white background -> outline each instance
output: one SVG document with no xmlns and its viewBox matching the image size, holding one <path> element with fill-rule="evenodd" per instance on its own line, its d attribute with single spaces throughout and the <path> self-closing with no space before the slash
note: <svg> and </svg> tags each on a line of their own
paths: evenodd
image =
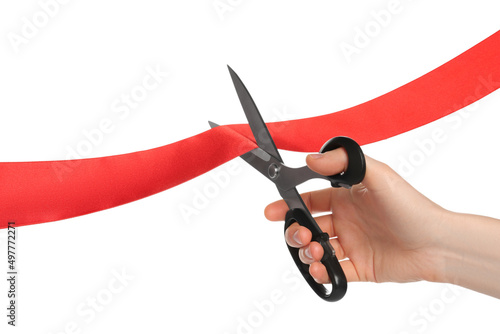
<svg viewBox="0 0 500 334">
<path fill-rule="evenodd" d="M 390 1 L 206 1 L 72 1 L 58 5 L 47 22 L 16 48 L 11 41 L 13 34 L 21 36 L 26 20 L 33 22 L 47 1 L 25 0 L 0 4 L 0 161 L 62 160 L 85 139 L 83 132 L 98 128 L 102 119 L 112 119 L 114 127 L 85 157 L 105 156 L 157 147 L 207 130 L 207 119 L 223 124 L 246 122 L 225 66 L 229 63 L 243 79 L 267 121 L 292 119 L 329 113 L 367 101 L 425 74 L 499 30 L 499 1 L 460 1 L 400 0 L 399 11 L 379 31 L 373 30 L 369 42 L 348 60 L 341 50 L 341 43 L 353 44 L 357 31 L 376 22 L 372 13 L 387 9 Z M 342 333 L 499 333 L 500 301 L 474 292 L 431 283 L 392 284 L 350 283 L 346 297 L 336 304 L 321 301 L 298 275 L 282 239 L 282 223 L 268 223 L 262 214 L 265 205 L 279 197 L 270 183 L 238 159 L 204 175 L 163 193 L 123 206 L 77 218 L 19 229 L 19 327 L 6 326 L 5 307 L 1 312 L 1 333 L 230 333 L 323 332 Z M 462 113 L 460 124 L 443 119 L 397 137 L 364 147 L 365 152 L 401 171 L 401 160 L 424 156 L 405 177 L 421 192 L 450 210 L 500 217 L 497 192 L 499 186 L 497 144 L 500 138 L 500 95 L 496 92 Z M 168 72 L 168 77 L 125 117 L 119 118 L 111 105 L 143 82 L 148 67 Z M 423 156 L 416 143 L 428 140 L 435 129 L 443 130 L 447 139 Z M 195 205 L 198 195 L 211 187 L 212 192 L 203 207 L 190 217 L 181 214 L 181 208 Z M 303 164 L 304 154 L 284 153 L 285 163 Z M 0 232 L 1 262 L 6 262 L 5 230 Z M 5 279 L 0 282 L 0 306 L 7 303 Z M 113 277 L 123 270 L 129 279 L 122 286 Z M 234 172 L 214 191 L 215 177 L 228 174 Z M 300 190 L 323 188 L 325 183 L 311 182 Z M 93 298 L 100 300 L 99 313 L 86 304 Z M 213 5 L 223 3 L 230 8 L 221 14 Z"/>
</svg>

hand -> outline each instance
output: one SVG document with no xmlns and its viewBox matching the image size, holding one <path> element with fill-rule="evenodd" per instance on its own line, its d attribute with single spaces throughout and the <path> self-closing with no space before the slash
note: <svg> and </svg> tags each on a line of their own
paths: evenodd
<svg viewBox="0 0 500 334">
<path fill-rule="evenodd" d="M 440 223 L 446 211 L 422 195 L 386 165 L 366 156 L 366 174 L 362 183 L 354 186 L 349 190 L 341 188 L 330 188 L 303 194 L 302 197 L 312 214 L 327 212 L 330 213 L 315 218 L 321 229 L 329 234 L 331 243 L 341 264 L 348 281 L 405 282 L 422 280 L 443 281 L 442 273 L 435 268 L 443 268 L 440 257 L 433 256 L 439 245 L 439 238 L 436 238 Z M 299 254 L 302 262 L 310 265 L 310 273 L 318 283 L 328 283 L 329 279 L 324 265 L 319 262 L 323 254 L 323 249 L 318 242 L 311 242 L 311 231 L 295 223 L 289 227 L 285 233 L 286 242 L 292 247 L 300 247 Z M 337 149 L 326 153 L 309 155 L 306 160 L 308 167 L 322 175 L 333 175 L 343 171 L 347 165 L 347 155 L 343 149 Z M 267 205 L 265 212 L 266 218 L 273 221 L 283 220 L 288 209 L 283 200 Z"/>
</svg>

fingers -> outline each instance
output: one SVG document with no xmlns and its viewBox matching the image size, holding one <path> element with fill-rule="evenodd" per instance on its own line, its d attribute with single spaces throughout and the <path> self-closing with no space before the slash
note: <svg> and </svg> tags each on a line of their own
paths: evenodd
<svg viewBox="0 0 500 334">
<path fill-rule="evenodd" d="M 289 209 L 287 205 L 284 201 L 285 200 L 279 200 L 267 205 L 264 211 L 265 218 L 271 221 L 283 221 L 287 212 Z"/>
<path fill-rule="evenodd" d="M 288 245 L 292 247 L 298 248 L 303 247 L 307 245 L 311 242 L 312 234 L 310 230 L 303 226 L 301 226 L 297 223 L 293 223 L 285 232 L 285 239 Z"/>
<path fill-rule="evenodd" d="M 311 231 L 307 228 L 298 224 L 299 223 L 293 223 L 285 232 L 285 239 L 288 245 L 297 248 L 302 247 L 306 245 L 311 241 L 312 235 Z M 329 237 L 334 237 L 335 233 L 333 225 L 332 215 L 328 215 L 324 216 L 316 217 L 315 220 L 321 230 L 329 235 Z"/>
<path fill-rule="evenodd" d="M 324 175 L 334 175 L 346 170 L 348 163 L 348 158 L 345 149 L 340 148 L 321 154 L 312 154 L 307 156 L 306 162 L 310 169 Z M 326 212 L 331 210 L 331 205 L 332 187 L 318 191 L 305 193 L 301 195 L 310 212 L 313 214 L 321 212 Z M 283 220 L 288 210 L 286 203 L 281 200 L 270 204 L 266 207 L 264 212 L 267 219 L 273 221 L 279 221 Z"/>
<path fill-rule="evenodd" d="M 311 170 L 323 175 L 334 175 L 347 170 L 348 164 L 348 156 L 344 148 L 339 148 L 334 150 L 326 152 L 322 154 L 311 154 L 306 157 L 306 163 Z M 365 177 L 362 182 L 364 186 L 370 189 L 377 189 L 382 185 L 389 184 L 395 181 L 393 180 L 402 178 L 387 165 L 377 160 L 371 158 L 365 155 L 366 167 Z"/>
<path fill-rule="evenodd" d="M 309 239 L 309 242 L 301 247 L 300 246 L 299 252 L 299 256 L 301 260 L 304 264 L 311 264 L 315 262 L 320 262 L 323 257 L 324 253 L 324 249 L 319 243 L 314 241 L 312 243 Z M 343 260 L 347 258 L 344 251 L 337 239 L 330 239 L 330 242 L 334 248 L 336 256 L 339 260 Z"/>
<path fill-rule="evenodd" d="M 323 256 L 324 252 L 323 248 L 319 243 L 315 242 L 311 242 L 312 234 L 308 228 L 301 226 L 297 223 L 293 223 L 285 232 L 285 238 L 288 245 L 295 248 L 299 248 L 299 256 L 302 262 L 306 264 L 310 264 L 316 261 L 320 261 Z"/>
<path fill-rule="evenodd" d="M 302 199 L 311 213 L 314 214 L 324 212 L 331 212 L 331 202 L 332 190 L 336 190 L 331 188 L 327 188 L 325 189 L 301 194 Z M 264 213 L 266 218 L 271 221 L 283 221 L 285 217 L 286 213 L 289 209 L 285 202 L 283 200 L 279 200 L 270 204 L 265 208 Z"/>
<path fill-rule="evenodd" d="M 322 247 L 319 243 L 315 242 L 312 242 L 307 245 L 299 249 L 299 257 L 301 261 L 305 264 L 311 264 L 314 262 L 320 261 L 323 256 L 324 252 L 323 248 Z"/>
<path fill-rule="evenodd" d="M 299 248 L 299 259 L 305 264 L 310 265 L 309 270 L 311 275 L 319 284 L 325 284 L 330 282 L 325 266 L 320 262 L 324 254 L 324 248 L 317 242 L 311 242 L 312 235 L 309 229 L 299 225 L 298 223 L 293 223 L 285 232 L 285 238 L 288 245 L 292 247 Z M 337 257 L 340 261 L 341 266 L 345 274 L 348 281 L 359 281 L 359 277 L 351 261 L 346 258 L 346 254 L 338 239 L 334 238 L 329 240 L 335 251 Z M 330 235 L 334 235 L 333 228 L 333 224 L 331 224 L 331 215 L 316 218 L 317 223 L 322 226 L 322 230 L 326 232 L 328 230 Z"/>
<path fill-rule="evenodd" d="M 338 174 L 346 170 L 348 165 L 348 157 L 346 152 L 344 148 L 339 148 L 334 150 L 323 153 L 311 154 L 306 157 L 306 162 L 309 168 L 314 171 L 320 174 L 325 175 L 333 175 Z"/>
<path fill-rule="evenodd" d="M 330 283 L 330 280 L 325 267 L 321 262 L 315 262 L 310 265 L 309 270 L 311 276 L 315 279 L 317 283 L 321 284 L 325 284 Z M 339 262 L 348 282 L 355 282 L 360 281 L 359 276 L 353 264 L 350 260 L 344 260 Z"/>
<path fill-rule="evenodd" d="M 287 242 L 290 246 L 299 248 L 299 259 L 305 264 L 310 265 L 309 272 L 316 282 L 323 284 L 330 283 L 330 279 L 324 265 L 320 262 L 324 254 L 324 249 L 318 242 L 311 242 L 311 235 L 309 230 L 295 223 L 287 230 Z M 344 251 L 337 239 L 331 239 L 330 241 L 335 251 L 337 258 L 342 261 L 339 262 L 349 282 L 360 281 L 359 276 L 352 262 L 344 256 L 346 256 Z"/>
</svg>

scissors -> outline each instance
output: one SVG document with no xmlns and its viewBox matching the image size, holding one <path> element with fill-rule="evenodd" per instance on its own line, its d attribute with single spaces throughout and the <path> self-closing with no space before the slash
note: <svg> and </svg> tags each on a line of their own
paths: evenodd
<svg viewBox="0 0 500 334">
<path fill-rule="evenodd" d="M 244 160 L 275 184 L 281 196 L 289 207 L 285 220 L 285 231 L 291 225 L 296 222 L 310 230 L 312 234 L 312 241 L 316 241 L 323 247 L 324 253 L 321 262 L 326 268 L 331 284 L 331 291 L 324 285 L 316 282 L 309 272 L 309 265 L 302 263 L 299 257 L 299 249 L 287 245 L 293 259 L 302 275 L 317 295 L 327 301 L 338 301 L 345 295 L 347 288 L 347 281 L 333 248 L 329 241 L 329 235 L 320 229 L 297 191 L 296 186 L 313 178 L 325 179 L 331 182 L 332 187 L 343 187 L 349 189 L 353 185 L 362 181 L 366 171 L 365 157 L 359 145 L 349 137 L 333 137 L 325 143 L 319 152 L 323 153 L 343 146 L 348 156 L 348 167 L 344 172 L 330 176 L 323 176 L 313 171 L 306 166 L 298 168 L 292 168 L 285 165 L 267 128 L 250 94 L 237 74 L 228 66 L 229 71 L 238 96 L 258 147 L 240 156 Z M 212 122 L 208 122 L 212 128 L 219 125 Z"/>
</svg>

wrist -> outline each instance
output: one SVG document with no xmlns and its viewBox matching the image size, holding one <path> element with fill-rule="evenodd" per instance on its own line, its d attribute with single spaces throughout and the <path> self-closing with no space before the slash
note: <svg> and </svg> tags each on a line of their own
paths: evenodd
<svg viewBox="0 0 500 334">
<path fill-rule="evenodd" d="M 498 284 L 498 277 L 500 277 L 500 231 L 500 221 L 489 217 L 458 213 L 446 211 L 443 215 L 436 237 L 435 258 L 435 274 L 427 277 L 429 281 L 448 283 L 454 284 L 500 298 L 500 288 Z"/>
<path fill-rule="evenodd" d="M 459 231 L 463 230 L 460 224 L 461 219 L 460 214 L 439 208 L 435 215 L 433 215 L 430 224 L 434 227 L 430 229 L 429 242 L 424 255 L 423 263 L 427 264 L 422 271 L 422 279 L 429 282 L 450 283 L 456 283 L 454 272 L 452 269 L 459 267 L 462 260 L 460 245 L 461 246 L 463 234 Z"/>
</svg>

